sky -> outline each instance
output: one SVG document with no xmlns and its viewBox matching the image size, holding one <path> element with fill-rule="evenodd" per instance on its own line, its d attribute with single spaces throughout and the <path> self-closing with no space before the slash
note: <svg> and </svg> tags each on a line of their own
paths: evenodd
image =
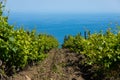
<svg viewBox="0 0 120 80">
<path fill-rule="evenodd" d="M 120 13 L 120 0 L 7 0 L 6 6 L 8 10 L 10 10 L 12 12 L 30 13 Z"/>
</svg>

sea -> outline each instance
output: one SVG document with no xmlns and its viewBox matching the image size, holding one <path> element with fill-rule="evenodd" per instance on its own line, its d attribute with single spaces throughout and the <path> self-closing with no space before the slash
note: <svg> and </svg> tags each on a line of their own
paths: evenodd
<svg viewBox="0 0 120 80">
<path fill-rule="evenodd" d="M 83 36 L 85 31 L 90 31 L 92 35 L 92 33 L 97 33 L 101 31 L 104 32 L 108 29 L 110 28 L 112 31 L 116 31 L 117 30 L 117 26 L 119 26 L 120 24 L 120 14 L 112 13 L 114 14 L 108 14 L 110 13 L 104 14 L 68 14 L 70 13 L 66 14 L 37 14 L 21 13 L 11 13 L 9 16 L 9 21 L 8 19 L 9 24 L 14 25 L 16 30 L 16 28 L 18 28 L 22 27 L 26 30 L 32 31 L 31 30 L 35 29 L 38 34 L 40 33 L 53 35 L 59 42 L 61 44 L 62 44 L 65 36 L 68 35 L 73 35 L 73 36 L 79 33 L 81 33 Z"/>
</svg>

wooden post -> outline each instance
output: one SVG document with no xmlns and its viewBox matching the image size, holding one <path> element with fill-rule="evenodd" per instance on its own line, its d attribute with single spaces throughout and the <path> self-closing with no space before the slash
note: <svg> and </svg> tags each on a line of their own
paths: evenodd
<svg viewBox="0 0 120 80">
<path fill-rule="evenodd" d="M 84 33 L 84 38 L 87 39 L 87 35 L 85 30 Z"/>
</svg>

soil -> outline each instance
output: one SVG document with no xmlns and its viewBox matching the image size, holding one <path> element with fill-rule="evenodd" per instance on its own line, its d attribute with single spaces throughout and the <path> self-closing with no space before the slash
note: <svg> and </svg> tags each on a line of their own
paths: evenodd
<svg viewBox="0 0 120 80">
<path fill-rule="evenodd" d="M 38 64 L 28 68 L 28 69 L 18 73 L 19 74 L 12 75 L 14 76 L 9 77 L 9 80 L 84 80 L 83 76 L 82 78 L 82 74 L 79 69 L 79 68 L 75 66 L 74 62 L 79 60 L 78 59 L 76 56 L 78 56 L 74 53 L 73 53 L 66 49 L 55 49 L 51 50 L 48 54 L 48 56 L 45 60 Z"/>
</svg>

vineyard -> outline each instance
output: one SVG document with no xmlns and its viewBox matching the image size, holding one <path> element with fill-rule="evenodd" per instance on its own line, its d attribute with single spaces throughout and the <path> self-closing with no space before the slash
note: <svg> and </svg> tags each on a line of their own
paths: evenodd
<svg viewBox="0 0 120 80">
<path fill-rule="evenodd" d="M 16 29 L 13 25 L 9 25 L 8 22 L 8 17 L 4 16 L 3 15 L 3 10 L 4 6 L 1 1 L 0 6 L 0 79 L 5 80 L 6 80 L 10 77 L 20 72 L 25 70 L 28 66 L 33 66 L 37 64 L 41 63 L 45 61 L 45 59 L 50 59 L 46 62 L 43 64 L 39 64 L 43 66 L 47 65 L 47 67 L 43 67 L 45 68 L 49 67 L 51 68 L 52 67 L 53 72 L 57 72 L 60 71 L 59 74 L 54 74 L 59 76 L 62 71 L 63 72 L 67 78 L 61 78 L 59 77 L 59 79 L 64 79 L 68 80 L 70 76 L 66 74 L 69 73 L 70 75 L 74 75 L 75 74 L 69 72 L 69 67 L 73 69 L 75 69 L 76 70 L 72 72 L 79 72 L 79 75 L 82 75 L 83 78 L 87 80 L 96 80 L 96 78 L 99 78 L 98 80 L 115 80 L 120 79 L 120 52 L 120 32 L 115 33 L 113 32 L 109 29 L 104 33 L 101 32 L 99 33 L 90 34 L 88 31 L 88 35 L 84 37 L 80 35 L 82 34 L 78 34 L 75 36 L 69 35 L 64 37 L 64 42 L 62 45 L 62 49 L 58 50 L 59 44 L 59 43 L 56 38 L 55 39 L 52 35 L 36 33 L 35 29 L 31 31 L 24 30 L 24 28 L 20 28 Z M 56 63 L 58 66 L 57 59 L 60 64 L 58 64 L 63 66 L 59 66 L 65 69 L 63 69 L 63 71 L 60 67 L 57 71 Z M 52 58 L 50 58 L 50 53 L 48 56 L 48 53 L 53 49 L 55 50 L 52 54 Z M 81 76 L 76 76 L 74 76 L 78 78 L 71 80 L 79 80 L 79 77 L 81 78 Z M 43 72 L 40 72 L 39 75 L 39 78 L 46 77 L 40 75 Z M 49 66 L 45 63 L 49 63 L 53 66 Z M 101 75 L 105 79 L 100 79 Z M 49 80 L 49 75 L 48 73 L 47 79 Z M 63 62 L 62 61 L 62 56 L 64 57 Z M 86 73 L 89 73 L 87 77 Z M 78 60 L 76 62 L 75 58 L 76 59 Z M 52 75 L 50 71 L 49 73 Z M 55 79 L 57 80 L 57 76 Z M 75 59 L 72 58 L 74 57 Z M 50 62 L 49 61 L 53 60 Z"/>
</svg>

